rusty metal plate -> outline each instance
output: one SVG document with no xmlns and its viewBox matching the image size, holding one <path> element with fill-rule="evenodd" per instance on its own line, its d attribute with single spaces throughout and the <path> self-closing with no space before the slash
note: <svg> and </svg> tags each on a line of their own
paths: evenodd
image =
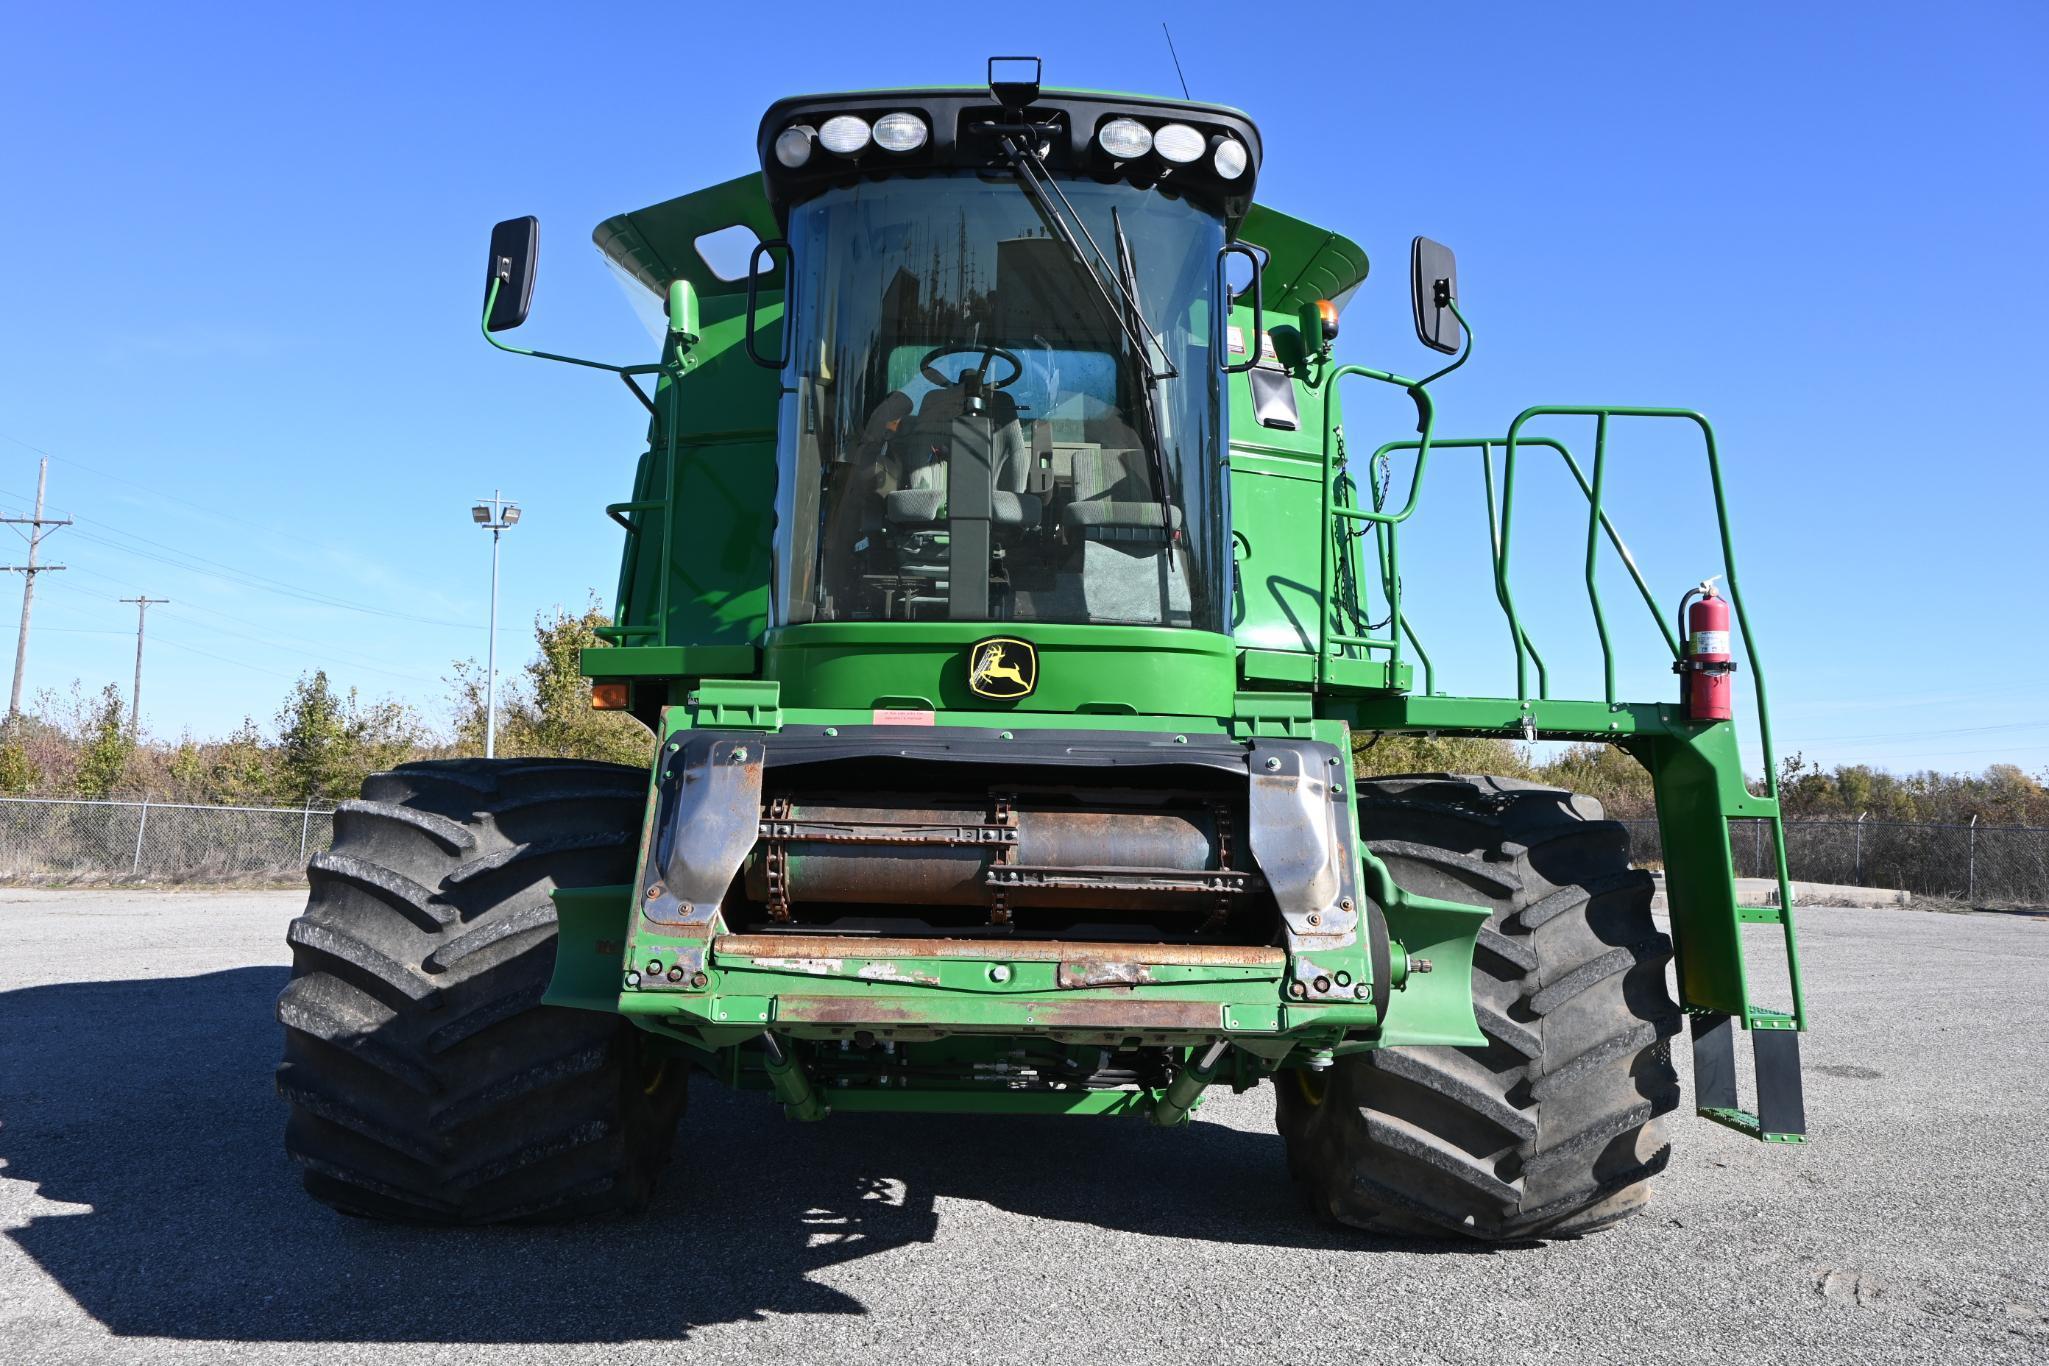
<svg viewBox="0 0 2049 1366">
<path fill-rule="evenodd" d="M 816 959 L 943 958 L 1019 962 L 1065 962 L 1089 959 L 1155 966 L 1202 966 L 1279 967 L 1286 963 L 1287 953 L 1280 947 L 1189 944 L 1141 944 L 1023 940 L 968 940 L 964 939 L 773 934 L 725 934 L 712 939 L 712 954 L 717 959 L 766 957 Z"/>
</svg>

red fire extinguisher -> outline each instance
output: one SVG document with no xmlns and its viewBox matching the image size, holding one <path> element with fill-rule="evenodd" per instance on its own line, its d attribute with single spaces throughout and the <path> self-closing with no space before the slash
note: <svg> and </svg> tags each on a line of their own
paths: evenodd
<svg viewBox="0 0 2049 1366">
<path fill-rule="evenodd" d="M 1730 621 L 1727 600 L 1718 595 L 1712 577 L 1687 593 L 1680 604 L 1684 636 L 1681 659 L 1673 666 L 1682 679 L 1682 701 L 1689 719 L 1696 721 L 1721 721 L 1733 718 L 1731 674 L 1737 666 L 1731 655 Z"/>
</svg>

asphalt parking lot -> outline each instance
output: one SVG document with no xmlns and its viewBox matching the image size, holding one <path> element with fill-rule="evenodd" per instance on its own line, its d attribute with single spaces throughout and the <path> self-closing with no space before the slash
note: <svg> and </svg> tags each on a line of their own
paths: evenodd
<svg viewBox="0 0 2049 1366">
<path fill-rule="evenodd" d="M 1504 1250 L 1391 1242 L 1319 1228 L 1301 1213 L 1286 1177 L 1267 1092 L 1216 1097 L 1179 1133 L 1121 1121 L 842 1116 L 815 1127 L 787 1123 L 767 1101 L 699 1089 L 664 1193 L 647 1217 L 558 1230 L 454 1232 L 376 1226 L 339 1218 L 305 1199 L 280 1149 L 272 1001 L 285 979 L 284 927 L 300 898 L 287 893 L 0 892 L 0 1356 L 11 1362 L 1110 1361 L 1637 1362 L 2043 1362 L 2049 1345 L 2049 919 L 1889 910 L 1801 911 L 1813 1029 L 1805 1041 L 1813 1144 L 1775 1149 L 1686 1118 L 1649 1214 L 1582 1242 Z"/>
</svg>

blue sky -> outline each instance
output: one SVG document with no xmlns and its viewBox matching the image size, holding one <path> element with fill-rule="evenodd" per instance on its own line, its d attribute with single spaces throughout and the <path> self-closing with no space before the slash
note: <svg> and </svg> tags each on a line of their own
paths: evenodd
<svg viewBox="0 0 2049 1366">
<path fill-rule="evenodd" d="M 444 713 L 450 660 L 483 654 L 489 538 L 468 524 L 469 501 L 501 486 L 527 513 L 507 542 L 500 641 L 522 658 L 533 613 L 611 591 L 619 539 L 600 507 L 624 494 L 643 422 L 608 377 L 493 354 L 476 335 L 478 260 L 494 220 L 530 211 L 543 219 L 542 273 L 524 344 L 623 360 L 645 359 L 650 345 L 587 238 L 598 219 L 749 170 L 754 123 L 771 98 L 808 90 L 976 82 L 990 52 L 1040 52 L 1051 84 L 1173 92 L 1158 7 L 678 7 L 668 35 L 632 11 L 359 5 L 345 7 L 15 6 L 0 28 L 0 506 L 19 513 L 49 452 L 53 508 L 78 520 L 49 539 L 30 655 L 30 689 L 129 680 L 136 593 L 173 600 L 151 612 L 144 720 L 156 734 L 211 733 L 271 712 L 303 669 Z M 1609 401 L 1698 406 L 1719 424 L 1745 582 L 1773 686 L 1781 749 L 1902 768 L 2049 767 L 2039 580 L 2047 475 L 2035 442 L 2046 361 L 2049 12 L 2036 5 L 1327 6 L 1297 32 L 1282 11 L 1170 7 L 1192 93 L 1251 111 L 1267 139 L 1261 199 L 1353 235 L 1377 267 L 1347 311 L 1343 357 L 1418 372 L 1402 282 L 1413 233 L 1454 244 L 1479 349 L 1440 391 L 1441 431 L 1498 432 L 1528 403 Z M 1412 603 L 1450 691 L 1511 693 L 1505 632 L 1486 588 L 1477 466 L 1447 457 L 1433 471 L 1409 554 Z M 1663 600 L 1714 568 L 1700 458 L 1674 438 L 1633 429 L 1614 447 L 1616 513 Z M 1534 463 L 1517 533 L 1515 585 L 1564 695 L 1597 695 L 1599 662 L 1581 585 L 1584 519 Z M 1406 435 L 1406 406 L 1395 393 L 1353 403 L 1353 445 Z M 1672 685 L 1631 616 L 1623 692 L 1661 697 Z M 20 579 L 7 576 L 0 611 L 11 625 Z"/>
</svg>

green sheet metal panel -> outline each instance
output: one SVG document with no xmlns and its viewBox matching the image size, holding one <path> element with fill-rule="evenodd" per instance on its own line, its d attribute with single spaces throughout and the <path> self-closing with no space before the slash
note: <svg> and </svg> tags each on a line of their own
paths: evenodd
<svg viewBox="0 0 2049 1366">
<path fill-rule="evenodd" d="M 1292 316 L 1300 307 L 1327 298 L 1342 305 L 1367 277 L 1370 264 L 1363 248 L 1342 235 L 1261 204 L 1254 204 L 1239 231 L 1239 240 L 1261 247 L 1270 253 L 1263 286 L 1267 311 Z"/>
<path fill-rule="evenodd" d="M 650 446 L 640 459 L 632 497 L 635 502 L 671 500 L 681 519 L 669 547 L 667 621 L 659 621 L 665 512 L 655 507 L 633 515 L 640 532 L 626 538 L 616 620 L 627 628 L 653 628 L 623 642 L 634 645 L 750 645 L 767 626 L 775 485 L 774 417 L 780 392 L 777 374 L 753 363 L 743 350 L 744 300 L 729 294 L 702 300 L 701 339 L 692 352 L 695 363 L 679 382 L 676 471 L 670 479 L 667 444 L 659 417 L 650 424 Z M 778 301 L 762 309 L 763 322 L 772 324 L 781 312 Z M 657 408 L 669 412 L 668 380 L 657 394 Z"/>
<path fill-rule="evenodd" d="M 615 215 L 599 224 L 592 235 L 597 246 L 611 260 L 659 296 L 665 296 L 670 282 L 678 278 L 689 280 L 701 298 L 723 295 L 745 295 L 745 279 L 726 279 L 715 273 L 696 248 L 696 239 L 728 227 L 744 226 L 763 241 L 781 234 L 763 191 L 758 171 L 644 208 Z"/>
</svg>

